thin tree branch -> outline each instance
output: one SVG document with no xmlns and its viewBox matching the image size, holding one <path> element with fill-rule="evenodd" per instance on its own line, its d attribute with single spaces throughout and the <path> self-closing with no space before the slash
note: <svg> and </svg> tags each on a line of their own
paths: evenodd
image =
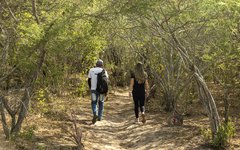
<svg viewBox="0 0 240 150">
<path fill-rule="evenodd" d="M 35 18 L 37 23 L 40 24 L 39 18 L 37 12 L 36 0 L 32 0 L 32 9 L 33 15 Z"/>
<path fill-rule="evenodd" d="M 4 76 L 5 77 L 0 78 L 0 82 L 4 81 L 4 80 L 10 76 L 11 74 L 15 72 L 18 67 L 18 65 L 16 65 L 9 73 Z"/>
<path fill-rule="evenodd" d="M 2 100 L 3 102 L 3 98 L 4 97 L 0 96 L 0 106 L 1 120 L 4 132 L 4 133 L 6 137 L 6 139 L 9 139 L 10 135 L 9 129 L 6 121 L 6 118 L 4 110 L 3 104 Z"/>
<path fill-rule="evenodd" d="M 13 19 L 17 22 L 18 22 L 18 20 L 15 16 L 8 4 L 6 0 L 3 1 L 5 2 L 10 13 Z"/>
</svg>

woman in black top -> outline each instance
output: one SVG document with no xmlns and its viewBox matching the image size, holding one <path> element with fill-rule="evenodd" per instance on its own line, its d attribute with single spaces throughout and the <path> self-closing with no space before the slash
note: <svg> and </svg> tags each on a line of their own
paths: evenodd
<svg viewBox="0 0 240 150">
<path fill-rule="evenodd" d="M 145 115 L 145 107 L 144 109 L 145 97 L 146 91 L 148 91 L 148 87 L 147 74 L 144 70 L 143 64 L 140 62 L 138 63 L 137 63 L 134 69 L 134 71 L 131 75 L 130 86 L 130 95 L 132 94 L 134 102 L 134 108 L 136 120 L 137 124 L 139 121 L 139 106 L 140 108 L 142 119 L 142 123 L 144 123 L 146 122 Z"/>
</svg>

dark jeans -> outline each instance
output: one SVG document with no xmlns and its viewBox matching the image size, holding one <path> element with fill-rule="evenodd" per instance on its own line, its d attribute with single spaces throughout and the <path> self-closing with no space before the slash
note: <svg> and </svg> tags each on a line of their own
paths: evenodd
<svg viewBox="0 0 240 150">
<path fill-rule="evenodd" d="M 144 108 L 145 100 L 145 92 L 142 92 L 138 93 L 132 92 L 134 102 L 134 106 L 135 116 L 137 118 L 139 118 L 139 108 L 140 106 L 140 110 L 141 112 L 145 112 L 145 106 Z"/>
</svg>

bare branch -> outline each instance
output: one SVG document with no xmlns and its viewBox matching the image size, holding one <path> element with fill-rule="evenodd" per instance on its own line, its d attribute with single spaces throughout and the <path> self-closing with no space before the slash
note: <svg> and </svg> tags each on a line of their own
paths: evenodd
<svg viewBox="0 0 240 150">
<path fill-rule="evenodd" d="M 35 8 L 37 8 L 36 4 L 36 0 L 32 0 L 32 9 L 33 15 L 35 18 L 37 23 L 40 24 L 39 18 L 37 14 L 37 9 Z"/>
<path fill-rule="evenodd" d="M 3 1 L 6 3 L 6 4 L 11 15 L 13 19 L 17 22 L 18 22 L 18 20 L 15 16 L 8 4 L 6 0 Z"/>
<path fill-rule="evenodd" d="M 5 77 L 0 78 L 0 82 L 4 81 L 4 80 L 10 76 L 11 74 L 15 72 L 18 67 L 18 65 L 16 65 L 9 73 L 4 76 Z"/>
<path fill-rule="evenodd" d="M 3 97 L 1 97 L 3 105 L 6 109 L 8 113 L 12 116 L 16 115 L 15 114 L 14 112 L 10 107 L 8 103 L 7 99 L 6 99 Z"/>
<path fill-rule="evenodd" d="M 3 104 L 2 100 L 3 102 L 3 98 L 4 97 L 0 96 L 0 106 L 1 120 L 4 132 L 5 136 L 6 134 L 6 139 L 9 139 L 10 135 L 9 129 L 6 121 L 6 118 L 4 110 Z"/>
</svg>

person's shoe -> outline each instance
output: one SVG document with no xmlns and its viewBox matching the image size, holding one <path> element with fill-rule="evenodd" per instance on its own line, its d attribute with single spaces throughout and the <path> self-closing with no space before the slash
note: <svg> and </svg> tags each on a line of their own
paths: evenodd
<svg viewBox="0 0 240 150">
<path fill-rule="evenodd" d="M 135 121 L 136 124 L 139 124 L 139 118 L 136 118 Z"/>
<path fill-rule="evenodd" d="M 146 123 L 146 121 L 145 114 L 142 114 L 142 123 Z"/>
<path fill-rule="evenodd" d="M 101 121 L 103 119 L 99 118 L 98 117 L 97 121 Z"/>
<path fill-rule="evenodd" d="M 96 115 L 94 115 L 92 121 L 93 124 L 95 124 L 97 120 L 98 116 Z"/>
</svg>

